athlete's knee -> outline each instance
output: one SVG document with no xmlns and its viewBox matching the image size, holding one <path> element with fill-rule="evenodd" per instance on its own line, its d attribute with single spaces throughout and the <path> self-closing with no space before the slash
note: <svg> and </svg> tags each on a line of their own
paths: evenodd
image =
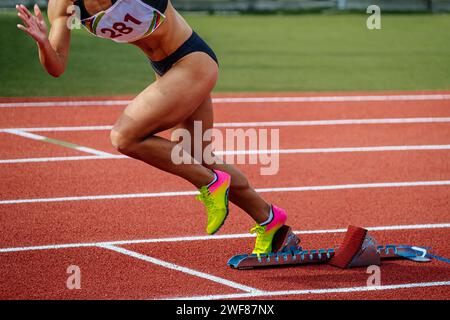
<svg viewBox="0 0 450 320">
<path fill-rule="evenodd" d="M 113 146 L 116 150 L 123 154 L 127 155 L 131 155 L 136 147 L 136 145 L 138 142 L 137 140 L 124 133 L 119 130 L 115 129 L 113 129 L 110 133 L 110 139 Z"/>
</svg>

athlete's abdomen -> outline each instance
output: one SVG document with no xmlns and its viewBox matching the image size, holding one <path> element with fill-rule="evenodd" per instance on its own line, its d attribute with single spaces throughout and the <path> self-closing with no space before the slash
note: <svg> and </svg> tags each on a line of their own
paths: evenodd
<svg viewBox="0 0 450 320">
<path fill-rule="evenodd" d="M 164 23 L 150 35 L 132 43 L 142 49 L 147 56 L 152 60 L 156 61 L 161 60 L 172 53 L 186 41 L 192 35 L 192 29 L 182 16 L 181 16 L 169 2 L 168 6 L 165 13 L 166 17 Z"/>
</svg>

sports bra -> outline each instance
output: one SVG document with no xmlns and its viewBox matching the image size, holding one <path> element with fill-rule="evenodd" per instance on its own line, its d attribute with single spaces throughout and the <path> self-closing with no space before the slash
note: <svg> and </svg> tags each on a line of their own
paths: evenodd
<svg viewBox="0 0 450 320">
<path fill-rule="evenodd" d="M 82 0 L 77 0 L 74 4 L 79 6 L 81 14 L 81 21 L 83 25 L 89 32 L 98 37 L 103 38 L 110 39 L 116 42 L 122 43 L 133 42 L 143 38 L 149 35 L 161 25 L 165 18 L 164 13 L 168 5 L 168 0 L 111 0 L 113 6 L 92 16 L 87 11 Z"/>
</svg>

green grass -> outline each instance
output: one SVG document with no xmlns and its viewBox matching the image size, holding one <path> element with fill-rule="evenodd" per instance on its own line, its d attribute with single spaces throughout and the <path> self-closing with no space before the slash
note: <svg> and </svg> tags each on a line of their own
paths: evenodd
<svg viewBox="0 0 450 320">
<path fill-rule="evenodd" d="M 229 92 L 244 91 L 323 91 L 378 90 L 417 90 L 450 89 L 450 15 L 384 15 L 382 19 L 382 30 L 369 31 L 366 27 L 366 16 L 355 14 L 324 15 L 318 14 L 302 15 L 262 15 L 216 16 L 186 15 L 187 19 L 196 30 L 215 50 L 219 58 L 221 66 L 220 78 L 216 90 Z M 46 74 L 38 62 L 35 44 L 15 27 L 18 20 L 13 13 L 0 13 L 0 63 L 0 96 L 60 96 L 136 94 L 154 79 L 152 70 L 145 56 L 135 47 L 95 38 L 83 30 L 74 32 L 68 69 L 62 78 L 54 79 Z"/>
</svg>

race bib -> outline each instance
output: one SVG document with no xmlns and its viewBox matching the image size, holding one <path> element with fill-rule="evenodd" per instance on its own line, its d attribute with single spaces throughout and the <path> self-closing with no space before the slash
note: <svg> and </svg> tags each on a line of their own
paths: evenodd
<svg viewBox="0 0 450 320">
<path fill-rule="evenodd" d="M 90 18 L 83 21 L 84 25 L 90 32 L 99 37 L 110 39 L 117 42 L 132 42 L 142 38 L 151 34 L 154 30 L 158 28 L 165 18 L 164 14 L 152 7 L 140 1 L 132 0 L 120 0 L 108 9 Z"/>
</svg>

